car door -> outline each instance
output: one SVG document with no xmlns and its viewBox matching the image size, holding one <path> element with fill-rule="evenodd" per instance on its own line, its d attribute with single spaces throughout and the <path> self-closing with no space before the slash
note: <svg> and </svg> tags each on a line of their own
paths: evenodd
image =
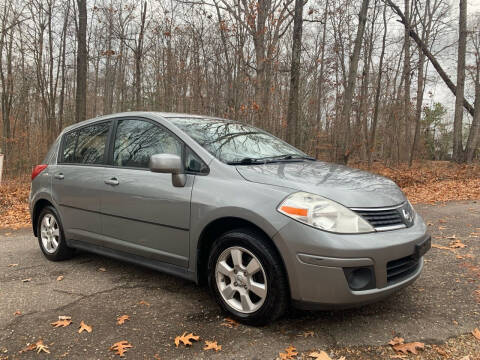
<svg viewBox="0 0 480 360">
<path fill-rule="evenodd" d="M 52 177 L 52 196 L 58 207 L 67 239 L 91 242 L 101 235 L 100 202 L 100 193 L 106 173 L 105 169 L 107 142 L 109 136 L 111 121 L 103 121 L 69 131 L 63 135 L 57 164 L 51 167 Z"/>
<path fill-rule="evenodd" d="M 188 175 L 185 187 L 173 187 L 171 174 L 155 173 L 149 171 L 148 164 L 151 154 L 168 153 L 182 156 L 183 144 L 177 137 L 158 123 L 144 119 L 118 119 L 115 126 L 114 135 L 110 153 L 110 162 L 112 166 L 104 180 L 104 188 L 101 199 L 102 225 L 102 232 L 108 239 L 111 248 L 171 264 L 188 267 L 189 249 L 190 204 L 194 175 Z"/>
</svg>

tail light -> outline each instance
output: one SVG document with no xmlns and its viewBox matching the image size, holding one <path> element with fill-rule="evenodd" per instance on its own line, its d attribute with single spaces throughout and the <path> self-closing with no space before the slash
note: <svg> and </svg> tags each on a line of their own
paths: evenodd
<svg viewBox="0 0 480 360">
<path fill-rule="evenodd" d="M 48 165 L 44 164 L 39 165 L 35 166 L 32 172 L 31 177 L 32 182 L 43 170 L 47 168 Z"/>
</svg>

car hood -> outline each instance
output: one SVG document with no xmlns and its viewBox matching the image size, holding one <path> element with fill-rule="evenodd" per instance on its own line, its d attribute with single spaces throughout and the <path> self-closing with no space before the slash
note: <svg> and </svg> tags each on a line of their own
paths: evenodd
<svg viewBox="0 0 480 360">
<path fill-rule="evenodd" d="M 394 182 L 384 177 L 360 170 L 341 165 L 316 161 L 304 161 L 300 162 L 284 162 L 243 166 L 237 166 L 237 170 L 243 178 L 252 182 L 286 187 L 300 191 L 304 191 L 320 195 L 340 203 L 348 207 L 384 207 L 398 205 L 407 200 L 404 194 Z"/>
</svg>

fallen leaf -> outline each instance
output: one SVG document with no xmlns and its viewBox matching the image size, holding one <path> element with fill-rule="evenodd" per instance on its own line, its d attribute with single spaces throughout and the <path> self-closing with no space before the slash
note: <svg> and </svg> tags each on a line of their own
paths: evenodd
<svg viewBox="0 0 480 360">
<path fill-rule="evenodd" d="M 217 344 L 217 341 L 211 341 L 205 340 L 205 345 L 203 349 L 204 350 L 210 350 L 220 351 L 222 348 L 222 346 Z"/>
<path fill-rule="evenodd" d="M 56 280 L 59 281 L 61 281 L 65 278 L 63 277 L 65 276 L 62 275 L 58 276 Z"/>
<path fill-rule="evenodd" d="M 235 328 L 239 325 L 238 322 L 232 319 L 227 317 L 228 318 L 225 318 L 223 323 L 219 324 L 222 326 L 224 326 L 230 328 Z"/>
<path fill-rule="evenodd" d="M 315 359 L 316 360 L 332 360 L 328 354 L 324 351 L 319 351 L 321 352 L 312 352 L 308 354 L 308 356 Z"/>
<path fill-rule="evenodd" d="M 43 340 L 39 340 L 38 342 L 37 340 L 35 351 L 36 349 L 37 353 L 44 352 L 50 354 L 50 352 L 48 348 L 48 346 L 43 343 Z"/>
<path fill-rule="evenodd" d="M 192 344 L 193 343 L 189 340 L 197 341 L 201 338 L 200 337 L 193 334 L 194 333 L 189 333 L 185 332 L 180 336 L 177 336 L 174 341 L 175 344 L 178 349 L 180 342 L 184 344 L 183 345 L 187 346 L 191 346 Z"/>
<path fill-rule="evenodd" d="M 29 282 L 33 279 L 31 278 L 28 278 L 20 280 L 25 283 L 25 282 Z"/>
<path fill-rule="evenodd" d="M 59 316 L 59 320 L 50 324 L 55 327 L 64 327 L 68 326 L 72 323 L 71 319 L 60 319 L 60 317 Z"/>
<path fill-rule="evenodd" d="M 306 331 L 308 332 L 303 332 L 305 333 L 298 335 L 301 336 L 302 336 L 306 338 L 309 337 L 314 337 L 314 331 Z"/>
<path fill-rule="evenodd" d="M 123 357 L 125 352 L 130 348 L 134 347 L 128 342 L 129 341 L 124 340 L 113 344 L 110 348 L 110 350 L 114 352 L 121 357 Z"/>
<path fill-rule="evenodd" d="M 154 356 L 153 356 L 155 360 L 161 360 L 160 356 L 158 354 L 154 354 Z"/>
<path fill-rule="evenodd" d="M 448 247 L 433 243 L 431 246 L 433 247 L 431 248 L 435 248 L 443 250 L 454 251 L 452 248 Z"/>
<path fill-rule="evenodd" d="M 151 304 L 146 301 L 142 300 L 139 302 L 139 305 L 151 306 L 149 305 Z"/>
<path fill-rule="evenodd" d="M 105 269 L 107 268 L 101 267 L 97 269 L 99 270 L 98 271 L 104 272 L 108 271 Z"/>
<path fill-rule="evenodd" d="M 296 358 L 296 357 L 298 354 L 295 347 L 290 345 L 289 347 L 285 348 L 286 353 L 279 353 L 279 358 L 282 360 L 287 360 Z"/>
<path fill-rule="evenodd" d="M 424 343 L 418 342 L 411 342 L 413 343 L 408 343 L 398 344 L 393 346 L 393 349 L 398 352 L 402 352 L 404 354 L 408 354 L 408 352 L 412 353 L 413 354 L 417 354 L 417 349 L 422 350 L 424 349 Z"/>
<path fill-rule="evenodd" d="M 15 310 L 14 316 L 22 315 L 21 314 L 21 313 L 18 309 L 16 312 Z"/>
<path fill-rule="evenodd" d="M 78 333 L 80 333 L 84 331 L 88 331 L 86 332 L 90 333 L 92 332 L 92 326 L 90 326 L 84 323 L 83 319 L 80 323 L 80 327 L 79 328 Z"/>
<path fill-rule="evenodd" d="M 27 346 L 19 351 L 19 354 L 21 354 L 28 351 L 32 351 L 36 349 L 36 343 L 34 343 L 27 345 Z"/>
<path fill-rule="evenodd" d="M 14 267 L 18 266 L 18 264 L 9 264 L 8 267 Z"/>
<path fill-rule="evenodd" d="M 404 343 L 404 339 L 400 337 L 394 337 L 388 344 L 393 346 L 395 345 Z"/>
<path fill-rule="evenodd" d="M 130 320 L 129 317 L 129 315 L 123 315 L 117 318 L 117 325 L 121 325 L 125 323 L 126 320 Z"/>
<path fill-rule="evenodd" d="M 467 246 L 458 239 L 453 241 L 452 241 L 449 246 L 449 247 L 454 249 L 459 248 L 464 248 Z"/>
<path fill-rule="evenodd" d="M 478 340 L 480 340 L 480 330 L 477 328 L 476 328 L 472 331 L 472 335 Z"/>
</svg>

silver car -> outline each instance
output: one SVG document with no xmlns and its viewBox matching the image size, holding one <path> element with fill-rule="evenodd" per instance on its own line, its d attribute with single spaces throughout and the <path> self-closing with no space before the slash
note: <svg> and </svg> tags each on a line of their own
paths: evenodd
<svg viewBox="0 0 480 360">
<path fill-rule="evenodd" d="M 172 113 L 130 112 L 99 117 L 66 127 L 52 146 L 43 163 L 33 169 L 30 202 L 33 231 L 45 256 L 52 261 L 67 259 L 80 249 L 145 266 L 200 283 L 207 281 L 220 307 L 237 319 L 250 324 L 262 324 L 280 317 L 290 304 L 307 309 L 354 306 L 378 300 L 412 283 L 422 272 L 424 255 L 430 247 L 430 237 L 423 221 L 394 182 L 376 175 L 339 165 L 319 162 L 281 140 L 255 127 L 224 119 Z"/>
</svg>

